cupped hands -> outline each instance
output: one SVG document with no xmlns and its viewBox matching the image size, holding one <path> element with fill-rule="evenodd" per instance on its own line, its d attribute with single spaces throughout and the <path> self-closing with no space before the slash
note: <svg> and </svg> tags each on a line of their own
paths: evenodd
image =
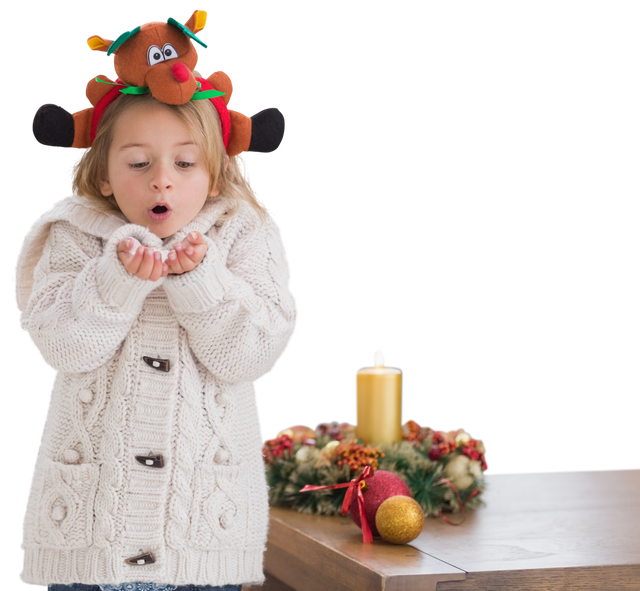
<svg viewBox="0 0 640 591">
<path fill-rule="evenodd" d="M 135 243 L 132 238 L 125 238 L 118 245 L 118 257 L 127 271 L 139 278 L 154 281 L 169 274 L 181 274 L 195 269 L 203 260 L 208 248 L 203 236 L 198 231 L 189 233 L 183 241 L 175 244 L 173 250 L 169 251 L 165 262 L 163 262 L 161 253 L 153 248 L 140 245 L 132 252 Z"/>
</svg>

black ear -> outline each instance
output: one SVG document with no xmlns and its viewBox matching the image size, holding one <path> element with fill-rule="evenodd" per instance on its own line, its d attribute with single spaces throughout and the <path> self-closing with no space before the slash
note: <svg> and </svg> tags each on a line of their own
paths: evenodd
<svg viewBox="0 0 640 591">
<path fill-rule="evenodd" d="M 57 105 L 50 104 L 46 104 L 39 108 L 34 118 L 33 125 L 33 132 L 38 142 L 45 145 L 61 147 L 71 147 L 74 140 L 74 124 L 73 115 Z"/>
<path fill-rule="evenodd" d="M 271 152 L 278 148 L 282 140 L 284 134 L 285 122 L 282 114 L 277 108 L 269 108 L 258 113 L 251 117 L 252 124 L 250 145 L 247 151 L 262 152 Z"/>
</svg>

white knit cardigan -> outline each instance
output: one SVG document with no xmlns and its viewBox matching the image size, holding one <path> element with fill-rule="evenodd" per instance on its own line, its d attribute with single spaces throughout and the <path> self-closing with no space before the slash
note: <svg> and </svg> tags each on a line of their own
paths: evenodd
<svg viewBox="0 0 640 591">
<path fill-rule="evenodd" d="M 252 381 L 268 371 L 284 349 L 294 326 L 295 306 L 287 287 L 288 271 L 278 230 L 270 218 L 263 224 L 249 206 L 241 206 L 235 217 L 224 216 L 230 205 L 225 198 L 206 206 L 188 226 L 163 242 L 145 228 L 129 223 L 120 213 L 104 213 L 85 198 L 71 197 L 61 202 L 35 224 L 26 239 L 18 263 L 17 295 L 23 323 L 47 362 L 58 370 L 28 503 L 24 526 L 24 582 L 38 584 L 112 584 L 135 581 L 177 584 L 218 585 L 263 582 L 262 561 L 268 523 L 267 491 L 261 455 L 261 442 Z M 117 245 L 124 237 L 135 237 L 144 245 L 167 249 L 194 229 L 203 234 L 209 247 L 204 259 L 192 272 L 151 281 L 138 279 L 126 271 L 117 257 Z M 162 462 L 148 461 L 148 457 L 162 455 Z M 146 555 L 130 564 L 124 560 Z"/>
</svg>

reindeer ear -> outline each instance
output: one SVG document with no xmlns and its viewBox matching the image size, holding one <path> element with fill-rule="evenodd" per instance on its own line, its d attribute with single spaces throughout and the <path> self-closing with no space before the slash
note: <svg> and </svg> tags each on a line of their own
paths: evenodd
<svg viewBox="0 0 640 591">
<path fill-rule="evenodd" d="M 206 11 L 196 10 L 185 24 L 185 27 L 195 34 L 204 28 L 206 23 L 207 15 Z"/>
<path fill-rule="evenodd" d="M 109 48 L 113 42 L 110 40 L 104 39 L 99 36 L 93 36 L 88 38 L 87 42 L 89 46 L 92 50 L 95 50 L 107 52 Z"/>
</svg>

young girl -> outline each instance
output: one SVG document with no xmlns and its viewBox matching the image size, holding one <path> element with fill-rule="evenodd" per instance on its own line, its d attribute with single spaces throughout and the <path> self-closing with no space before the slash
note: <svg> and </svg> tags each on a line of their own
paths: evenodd
<svg viewBox="0 0 640 591">
<path fill-rule="evenodd" d="M 261 456 L 261 443 L 252 381 L 269 371 L 283 350 L 293 329 L 295 310 L 287 285 L 288 271 L 277 227 L 257 202 L 235 159 L 226 155 L 218 113 L 209 100 L 192 100 L 176 107 L 161 103 L 148 94 L 117 97 L 104 111 L 93 144 L 76 167 L 73 196 L 62 201 L 38 221 L 27 236 L 18 264 L 18 298 L 24 324 L 47 362 L 58 370 L 24 523 L 24 582 L 50 586 L 51 591 L 240 589 L 241 584 L 263 582 L 262 561 L 268 522 L 267 492 Z"/>
</svg>

